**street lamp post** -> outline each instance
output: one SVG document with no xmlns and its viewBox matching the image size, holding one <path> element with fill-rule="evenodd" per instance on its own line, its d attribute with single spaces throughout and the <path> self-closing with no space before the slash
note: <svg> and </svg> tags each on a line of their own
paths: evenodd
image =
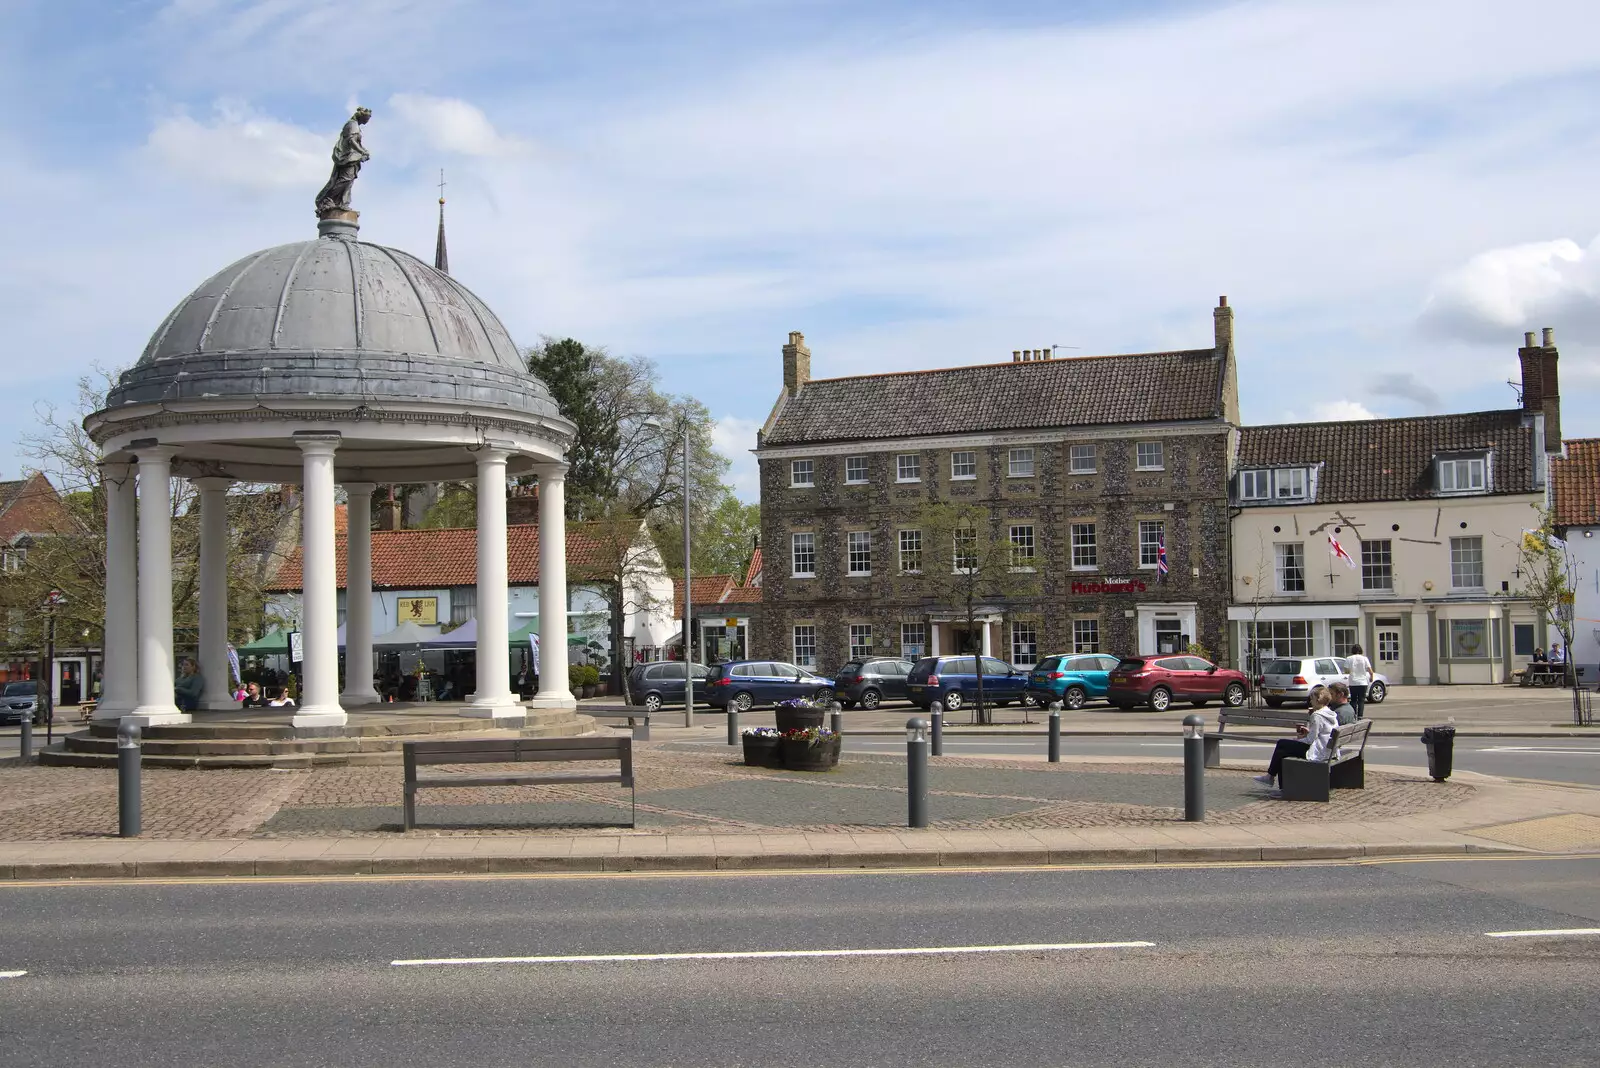
<svg viewBox="0 0 1600 1068">
<path fill-rule="evenodd" d="M 684 583 L 685 590 L 683 632 L 685 659 L 685 728 L 694 727 L 694 692 L 692 642 L 692 585 L 690 507 L 690 461 L 691 453 L 689 420 L 685 418 L 683 424 L 683 438 L 684 460 L 682 483 L 683 503 Z"/>
<path fill-rule="evenodd" d="M 45 718 L 47 738 L 47 746 L 53 743 L 54 693 L 54 660 L 56 629 L 56 609 L 66 603 L 64 594 L 59 590 L 52 590 L 47 597 L 47 636 L 45 662 L 43 672 L 41 701 L 45 710 Z"/>
</svg>

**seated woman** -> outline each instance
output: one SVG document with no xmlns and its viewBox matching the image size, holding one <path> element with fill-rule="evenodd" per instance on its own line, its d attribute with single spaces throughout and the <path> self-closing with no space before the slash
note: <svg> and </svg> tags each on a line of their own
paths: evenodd
<svg viewBox="0 0 1600 1068">
<path fill-rule="evenodd" d="M 1326 690 L 1313 696 L 1311 714 L 1308 724 L 1297 728 L 1297 739 L 1281 739 L 1276 743 L 1266 775 L 1256 776 L 1256 781 L 1271 786 L 1281 781 L 1281 767 L 1286 758 L 1293 757 L 1311 760 L 1327 760 L 1332 732 L 1338 727 L 1336 716 L 1328 706 L 1328 696 Z"/>
<path fill-rule="evenodd" d="M 285 687 L 276 687 L 267 703 L 269 707 L 280 708 L 296 708 L 295 700 L 289 696 Z"/>
<path fill-rule="evenodd" d="M 1542 647 L 1536 647 L 1532 654 L 1531 663 L 1548 663 L 1547 657 Z"/>
</svg>

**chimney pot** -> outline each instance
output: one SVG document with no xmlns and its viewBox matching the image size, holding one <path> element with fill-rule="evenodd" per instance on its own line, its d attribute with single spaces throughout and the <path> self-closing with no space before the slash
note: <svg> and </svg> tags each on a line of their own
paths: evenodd
<svg viewBox="0 0 1600 1068">
<path fill-rule="evenodd" d="M 1013 362 L 1021 362 L 1023 354 L 1021 350 L 1013 350 Z"/>
<path fill-rule="evenodd" d="M 1549 327 L 1545 327 L 1542 331 L 1542 346 L 1548 348 L 1554 346 L 1553 328 Z"/>
<path fill-rule="evenodd" d="M 1228 307 L 1228 297 L 1225 295 L 1221 295 L 1219 298 L 1219 307 Z"/>
<path fill-rule="evenodd" d="M 1524 336 L 1525 338 L 1525 348 L 1531 348 L 1535 347 L 1535 333 L 1532 331 L 1527 331 Z"/>
</svg>

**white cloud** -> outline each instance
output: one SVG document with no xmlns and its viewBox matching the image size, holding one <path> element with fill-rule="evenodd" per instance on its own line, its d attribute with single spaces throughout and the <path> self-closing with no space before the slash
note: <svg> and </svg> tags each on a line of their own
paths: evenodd
<svg viewBox="0 0 1600 1068">
<path fill-rule="evenodd" d="M 527 148 L 523 141 L 501 135 L 480 108 L 463 100 L 400 92 L 390 97 L 388 103 L 397 117 L 421 142 L 421 147 L 429 150 L 472 157 L 501 157 L 519 154 Z"/>
<path fill-rule="evenodd" d="M 1549 240 L 1492 249 L 1478 254 L 1435 280 L 1420 319 L 1431 331 L 1471 341 L 1487 336 L 1507 343 L 1518 332 L 1561 323 L 1564 333 L 1576 328 L 1582 336 L 1592 338 L 1600 323 L 1600 236 L 1585 247 L 1570 239 Z"/>
<path fill-rule="evenodd" d="M 308 184 L 312 194 L 328 174 L 333 140 L 300 127 L 255 113 L 247 106 L 234 100 L 218 100 L 209 121 L 200 121 L 183 112 L 171 115 L 156 122 L 145 143 L 146 154 L 174 173 L 198 183 L 220 183 L 253 191 Z"/>
<path fill-rule="evenodd" d="M 758 501 L 760 496 L 759 471 L 755 458 L 750 451 L 755 448 L 757 432 L 763 424 L 759 421 L 732 416 L 725 416 L 717 420 L 712 433 L 712 442 L 717 451 L 730 460 L 728 480 L 737 496 L 748 503 Z"/>
<path fill-rule="evenodd" d="M 1358 402 L 1341 399 L 1337 399 L 1317 403 L 1304 414 L 1297 411 L 1285 412 L 1282 417 L 1270 420 L 1275 423 L 1291 423 L 1357 421 L 1383 418 Z"/>
</svg>

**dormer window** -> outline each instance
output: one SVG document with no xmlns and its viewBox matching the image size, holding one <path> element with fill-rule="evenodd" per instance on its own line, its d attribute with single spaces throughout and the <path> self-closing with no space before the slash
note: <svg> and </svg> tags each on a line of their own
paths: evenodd
<svg viewBox="0 0 1600 1068">
<path fill-rule="evenodd" d="M 1271 472 L 1267 470 L 1246 470 L 1239 473 L 1239 499 L 1244 500 L 1268 500 L 1271 496 Z"/>
<path fill-rule="evenodd" d="M 1487 488 L 1487 462 L 1484 456 L 1438 459 L 1437 464 L 1437 488 L 1440 493 L 1461 493 L 1484 492 Z"/>
<path fill-rule="evenodd" d="M 1273 497 L 1282 500 L 1299 500 L 1307 497 L 1307 485 L 1306 470 L 1302 468 L 1288 468 L 1272 471 Z"/>
</svg>

